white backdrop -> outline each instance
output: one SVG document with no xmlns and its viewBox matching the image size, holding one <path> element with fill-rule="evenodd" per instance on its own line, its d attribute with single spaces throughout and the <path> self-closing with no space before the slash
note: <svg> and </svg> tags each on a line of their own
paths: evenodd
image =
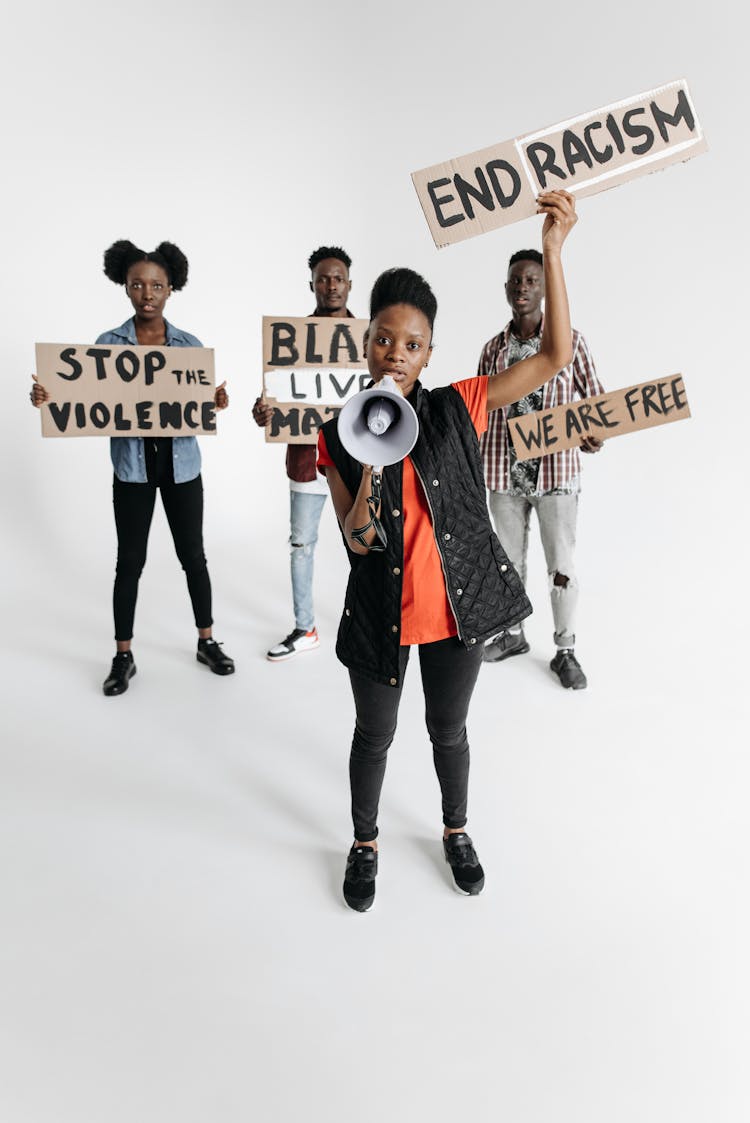
<svg viewBox="0 0 750 1123">
<path fill-rule="evenodd" d="M 745 502 L 746 332 L 745 98 L 742 41 L 732 4 L 538 5 L 524 9 L 387 0 L 369 8 L 287 0 L 242 14 L 228 1 L 118 8 L 76 0 L 14 9 L 0 78 L 3 100 L 2 363 L 6 378 L 3 483 L 4 632 L 0 1055 L 0 1114 L 11 1123 L 175 1123 L 347 1118 L 585 1123 L 744 1123 L 750 1110 L 746 1071 L 748 989 Z M 320 243 L 342 244 L 353 256 L 351 310 L 365 316 L 369 287 L 380 269 L 405 263 L 425 273 L 439 297 L 433 382 L 473 375 L 481 346 L 506 320 L 502 283 L 511 251 L 540 244 L 537 218 L 439 252 L 433 246 L 408 173 L 682 77 L 687 77 L 710 153 L 584 201 L 565 255 L 574 324 L 585 332 L 608 388 L 683 372 L 693 419 L 612 442 L 586 462 L 578 547 L 582 592 L 578 651 L 591 687 L 573 696 L 550 680 L 551 622 L 540 550 L 532 545 L 530 655 L 482 672 L 472 712 L 472 828 L 489 880 L 478 902 L 452 896 L 440 860 L 437 798 L 413 666 L 384 795 L 380 886 L 373 914 L 357 918 L 341 906 L 339 889 L 348 837 L 346 758 L 352 718 L 346 678 L 332 651 L 347 565 L 329 508 L 323 518 L 315 584 L 322 650 L 285 666 L 268 666 L 262 652 L 292 627 L 286 542 L 288 502 L 282 449 L 266 447 L 248 412 L 260 385 L 261 316 L 309 311 L 307 256 Z M 221 681 L 194 665 L 190 609 L 161 511 L 155 519 L 135 631 L 139 674 L 124 699 L 103 699 L 99 688 L 111 655 L 110 593 L 114 554 L 107 441 L 43 441 L 28 399 L 34 342 L 88 340 L 125 319 L 130 306 L 100 270 L 103 250 L 119 237 L 148 249 L 169 238 L 189 255 L 191 280 L 168 304 L 168 317 L 213 347 L 232 399 L 217 439 L 203 440 L 207 550 L 215 594 L 216 633 L 238 662 L 234 679 Z"/>
</svg>

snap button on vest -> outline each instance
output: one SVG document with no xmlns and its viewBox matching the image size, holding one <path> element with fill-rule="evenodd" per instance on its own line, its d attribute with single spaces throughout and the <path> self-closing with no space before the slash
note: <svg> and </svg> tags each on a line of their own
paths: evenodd
<svg viewBox="0 0 750 1123">
<path fill-rule="evenodd" d="M 398 632 L 398 630 L 399 630 L 397 625 L 392 625 L 391 631 L 394 633 Z"/>
<path fill-rule="evenodd" d="M 393 517 L 399 517 L 400 515 L 400 510 L 395 508 L 392 512 Z"/>
<path fill-rule="evenodd" d="M 399 567 L 394 567 L 392 571 L 393 575 L 398 575 L 402 572 L 401 571 Z"/>
<path fill-rule="evenodd" d="M 435 486 L 439 486 L 439 482 L 436 478 L 432 481 L 432 485 Z"/>
<path fill-rule="evenodd" d="M 395 686 L 397 685 L 397 679 L 395 678 L 391 678 L 390 681 L 390 685 Z"/>
<path fill-rule="evenodd" d="M 509 567 L 505 564 L 503 564 L 500 566 L 501 572 L 506 572 L 508 568 Z"/>
<path fill-rule="evenodd" d="M 444 538 L 445 541 L 449 541 L 451 538 L 451 537 L 450 533 L 445 533 Z"/>
<path fill-rule="evenodd" d="M 458 588 L 456 591 L 457 595 L 460 596 L 463 594 L 463 590 L 462 588 Z"/>
</svg>

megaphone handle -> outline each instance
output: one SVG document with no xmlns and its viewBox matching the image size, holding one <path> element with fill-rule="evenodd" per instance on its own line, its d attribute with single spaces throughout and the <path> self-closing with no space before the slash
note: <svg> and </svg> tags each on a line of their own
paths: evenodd
<svg viewBox="0 0 750 1123">
<path fill-rule="evenodd" d="M 380 505 L 382 486 L 382 469 L 373 468 L 371 478 L 371 492 L 367 499 L 367 503 L 370 514 L 370 520 L 364 526 L 353 529 L 350 533 L 350 538 L 356 541 L 371 552 L 383 552 L 387 544 L 387 535 L 377 514 Z M 364 540 L 364 535 L 371 529 L 375 531 L 376 539 L 373 543 L 369 543 Z"/>
</svg>

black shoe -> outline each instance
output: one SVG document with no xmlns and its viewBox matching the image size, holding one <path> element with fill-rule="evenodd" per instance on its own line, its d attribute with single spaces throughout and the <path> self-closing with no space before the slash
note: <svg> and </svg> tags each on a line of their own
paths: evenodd
<svg viewBox="0 0 750 1123">
<path fill-rule="evenodd" d="M 485 880 L 483 870 L 473 846 L 472 840 L 468 834 L 463 832 L 449 834 L 443 841 L 445 857 L 451 867 L 455 883 L 459 890 L 470 895 L 475 895 L 481 892 Z"/>
<path fill-rule="evenodd" d="M 212 672 L 221 675 L 228 675 L 234 673 L 235 669 L 234 661 L 226 654 L 222 650 L 221 644 L 211 638 L 198 640 L 198 648 L 196 657 L 199 662 L 208 666 Z"/>
<path fill-rule="evenodd" d="M 523 628 L 517 633 L 506 631 L 502 632 L 483 647 L 483 660 L 489 662 L 496 662 L 501 661 L 511 656 L 527 653 L 530 649 L 529 645 L 525 638 Z"/>
<path fill-rule="evenodd" d="M 109 674 L 102 685 L 104 696 L 113 696 L 123 694 L 128 688 L 130 678 L 136 673 L 137 668 L 131 651 L 117 652 L 113 660 Z"/>
<path fill-rule="evenodd" d="M 561 649 L 550 663 L 551 670 L 558 676 L 563 687 L 575 689 L 584 689 L 587 685 L 587 679 L 574 654 L 573 649 Z"/>
<path fill-rule="evenodd" d="M 356 911 L 363 912 L 368 910 L 372 905 L 375 895 L 375 882 L 378 866 L 378 853 L 374 848 L 367 846 L 356 847 L 352 846 L 347 858 L 345 877 L 343 887 L 343 895 L 348 906 Z"/>
</svg>

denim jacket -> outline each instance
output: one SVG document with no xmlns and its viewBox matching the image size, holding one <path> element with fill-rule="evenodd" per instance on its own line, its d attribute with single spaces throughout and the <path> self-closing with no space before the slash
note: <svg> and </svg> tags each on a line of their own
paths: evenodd
<svg viewBox="0 0 750 1123">
<path fill-rule="evenodd" d="M 147 483 L 143 437 L 111 437 L 110 442 L 110 452 L 115 474 L 120 481 L 128 483 Z M 201 467 L 201 458 L 199 446 L 195 436 L 172 438 L 174 481 L 179 484 L 190 481 L 199 475 Z M 118 327 L 102 334 L 96 339 L 96 344 L 129 345 L 137 345 L 134 316 Z M 166 346 L 201 347 L 201 343 L 196 337 L 171 325 L 165 320 Z"/>
</svg>

